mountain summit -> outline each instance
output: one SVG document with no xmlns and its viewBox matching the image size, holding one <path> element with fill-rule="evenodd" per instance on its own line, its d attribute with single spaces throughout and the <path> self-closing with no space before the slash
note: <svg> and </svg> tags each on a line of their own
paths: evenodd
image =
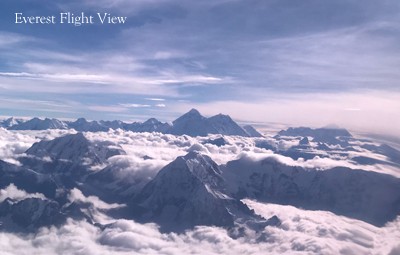
<svg viewBox="0 0 400 255">
<path fill-rule="evenodd" d="M 212 134 L 233 135 L 249 137 L 258 136 L 262 136 L 253 128 L 252 132 L 248 132 L 243 128 L 238 125 L 235 121 L 233 121 L 229 115 L 220 114 L 207 118 L 201 115 L 199 111 L 195 109 L 191 109 L 191 110 L 180 117 L 173 121 L 173 126 L 166 132 L 176 135 L 203 136 L 207 136 L 208 134 Z"/>
<path fill-rule="evenodd" d="M 138 204 L 143 213 L 140 218 L 145 221 L 153 221 L 159 223 L 162 228 L 167 231 L 179 231 L 199 225 L 212 225 L 224 227 L 232 227 L 238 222 L 246 223 L 250 221 L 266 223 L 266 220 L 256 215 L 245 205 L 239 200 L 234 199 L 227 193 L 221 171 L 216 163 L 209 157 L 196 152 L 189 152 L 187 155 L 179 157 L 159 171 L 156 177 L 145 186 L 139 196 L 135 199 L 134 204 Z"/>
<path fill-rule="evenodd" d="M 26 151 L 27 157 L 19 159 L 26 165 L 33 166 L 41 172 L 44 173 L 53 173 L 81 175 L 87 172 L 87 168 L 91 166 L 104 164 L 107 159 L 116 155 L 125 155 L 126 153 L 117 145 L 108 141 L 96 142 L 88 140 L 81 132 L 76 134 L 71 134 L 56 138 L 54 140 L 46 141 L 41 141 L 32 145 L 33 146 Z"/>
</svg>

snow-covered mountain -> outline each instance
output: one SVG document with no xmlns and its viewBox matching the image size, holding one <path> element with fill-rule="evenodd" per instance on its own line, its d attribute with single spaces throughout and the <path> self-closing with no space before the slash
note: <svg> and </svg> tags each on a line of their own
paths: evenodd
<svg viewBox="0 0 400 255">
<path fill-rule="evenodd" d="M 13 184 L 18 188 L 26 191 L 30 193 L 40 193 L 44 195 L 49 198 L 55 198 L 56 194 L 57 185 L 52 177 L 44 174 L 39 173 L 33 170 L 26 167 L 17 166 L 0 160 L 0 189 L 4 188 L 11 184 Z"/>
<path fill-rule="evenodd" d="M 26 152 L 26 156 L 19 159 L 25 165 L 33 167 L 38 171 L 42 173 L 59 173 L 65 175 L 77 175 L 81 176 L 87 173 L 92 166 L 101 165 L 105 163 L 108 158 L 117 155 L 124 155 L 126 154 L 121 147 L 111 142 L 105 141 L 97 141 L 99 142 L 90 141 L 81 133 L 79 133 L 66 135 L 49 141 L 44 140 L 34 144 Z"/>
<path fill-rule="evenodd" d="M 338 129 L 330 128 L 320 128 L 314 129 L 306 127 L 298 127 L 296 128 L 288 128 L 287 130 L 283 130 L 278 133 L 278 136 L 304 137 L 312 137 L 315 142 L 321 142 L 331 144 L 337 144 L 346 145 L 348 139 L 352 138 L 350 132 L 345 129 L 336 128 Z"/>
<path fill-rule="evenodd" d="M 205 136 L 209 133 L 209 129 L 207 121 L 207 118 L 206 118 L 199 113 L 196 109 L 191 109 L 191 110 L 173 121 L 173 126 L 167 132 L 176 135 L 181 135 L 185 134 L 191 136 Z"/>
<path fill-rule="evenodd" d="M 400 214 L 400 179 L 384 174 L 368 171 L 352 169 L 344 167 L 338 167 L 326 170 L 309 169 L 285 165 L 272 158 L 256 161 L 244 157 L 237 160 L 229 162 L 223 168 L 223 176 L 227 181 L 229 190 L 239 198 L 252 198 L 260 201 L 294 206 L 314 210 L 325 210 L 355 218 L 380 226 L 393 219 Z"/>
<path fill-rule="evenodd" d="M 23 119 L 19 119 L 12 117 L 9 118 L 1 121 L 0 122 L 0 127 L 6 128 L 10 128 L 11 127 L 19 124 L 25 121 L 21 120 Z"/>
<path fill-rule="evenodd" d="M 28 121 L 16 124 L 9 127 L 10 130 L 38 130 L 57 129 L 67 129 L 68 125 L 60 120 L 54 119 L 45 118 L 44 120 L 38 118 L 34 118 L 30 120 L 28 120 Z"/>
<path fill-rule="evenodd" d="M 178 231 L 193 227 L 197 225 L 212 225 L 224 227 L 233 227 L 235 222 L 258 221 L 263 223 L 267 222 L 261 218 L 257 216 L 241 202 L 231 197 L 227 192 L 225 188 L 225 183 L 218 165 L 207 156 L 192 151 L 185 156 L 179 157 L 161 170 L 155 178 L 144 187 L 142 191 L 133 201 L 135 208 L 139 207 L 142 212 L 141 219 L 145 221 L 154 221 L 160 224 L 163 229 L 170 231 Z"/>
<path fill-rule="evenodd" d="M 60 225 L 65 222 L 67 216 L 61 212 L 61 209 L 58 203 L 53 200 L 38 198 L 28 198 L 18 201 L 9 198 L 0 203 L 0 220 L 4 223 L 0 225 L 0 229 L 19 231 L 35 231 L 40 227 L 52 225 Z"/>
<path fill-rule="evenodd" d="M 227 115 L 220 114 L 207 118 L 201 115 L 197 109 L 192 109 L 180 117 L 173 122 L 173 126 L 166 132 L 176 135 L 203 136 L 210 134 L 234 135 L 247 137 L 256 135 L 257 137 L 261 134 L 252 132 L 249 133 L 241 127 L 235 122 Z M 250 130 L 249 126 L 246 128 Z"/>
</svg>

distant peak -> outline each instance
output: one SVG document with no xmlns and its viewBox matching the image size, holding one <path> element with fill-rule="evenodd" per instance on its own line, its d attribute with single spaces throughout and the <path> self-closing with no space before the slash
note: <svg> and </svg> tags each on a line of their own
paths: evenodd
<svg viewBox="0 0 400 255">
<path fill-rule="evenodd" d="M 75 121 L 78 122 L 86 122 L 88 121 L 84 118 L 79 118 Z"/>
<path fill-rule="evenodd" d="M 155 118 L 151 118 L 149 119 L 143 123 L 147 124 L 151 124 L 158 123 L 160 122 Z"/>
<path fill-rule="evenodd" d="M 325 126 L 322 127 L 322 129 L 344 129 L 342 128 L 336 124 L 330 123 L 332 124 L 329 124 Z"/>
<path fill-rule="evenodd" d="M 174 122 L 173 120 L 174 126 L 177 123 L 182 122 L 186 122 L 190 120 L 201 120 L 206 118 L 202 116 L 199 111 L 193 108 L 188 112 L 181 116 L 177 119 Z"/>
<path fill-rule="evenodd" d="M 201 115 L 199 111 L 197 109 L 193 108 L 188 112 L 185 114 L 196 115 Z"/>
<path fill-rule="evenodd" d="M 220 117 L 225 116 L 223 117 L 228 116 L 230 116 L 225 114 L 220 113 L 214 116 L 222 116 Z"/>
<path fill-rule="evenodd" d="M 212 116 L 211 119 L 231 119 L 229 120 L 233 119 L 228 115 L 224 115 L 226 114 L 219 113 L 219 114 Z"/>
</svg>

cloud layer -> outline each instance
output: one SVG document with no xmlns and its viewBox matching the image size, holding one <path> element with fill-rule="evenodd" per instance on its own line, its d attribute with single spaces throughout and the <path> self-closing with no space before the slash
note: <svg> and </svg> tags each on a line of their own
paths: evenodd
<svg viewBox="0 0 400 255">
<path fill-rule="evenodd" d="M 116 204 L 108 204 L 93 196 L 86 197 L 79 189 L 74 189 L 69 193 L 68 200 L 77 202 L 90 204 L 91 214 L 97 222 L 109 225 L 103 230 L 83 221 L 68 220 L 66 224 L 58 228 L 54 227 L 42 228 L 35 234 L 21 235 L 4 232 L 0 234 L 0 244 L 3 254 L 14 254 L 16 250 L 21 254 L 229 254 L 259 254 L 263 253 L 282 254 L 397 254 L 400 248 L 398 244 L 400 229 L 400 219 L 387 223 L 384 227 L 379 228 L 364 222 L 322 211 L 308 211 L 289 206 L 259 203 L 251 200 L 244 200 L 256 213 L 268 218 L 275 215 L 281 219 L 282 225 L 278 227 L 267 227 L 259 233 L 247 229 L 244 237 L 233 239 L 228 235 L 227 230 L 221 228 L 200 226 L 181 234 L 169 233 L 161 233 L 156 224 L 142 224 L 129 220 L 116 220 L 104 215 L 101 210 L 120 207 Z M 179 156 L 184 155 L 189 151 L 196 150 L 208 155 L 220 165 L 239 157 L 245 160 L 255 161 L 268 157 L 272 157 L 285 164 L 323 170 L 339 165 L 393 174 L 392 169 L 384 165 L 360 166 L 351 160 L 352 154 L 361 154 L 383 160 L 384 156 L 364 150 L 360 152 L 354 151 L 340 157 L 304 159 L 295 160 L 255 146 L 256 142 L 262 141 L 283 149 L 298 145 L 299 138 L 287 138 L 280 140 L 270 137 L 265 138 L 225 137 L 227 144 L 219 147 L 205 142 L 219 136 L 200 137 L 176 136 L 158 133 L 136 133 L 119 130 L 112 130 L 108 132 L 83 133 L 92 143 L 100 143 L 110 141 L 120 145 L 128 154 L 109 158 L 107 164 L 115 168 L 115 174 L 121 179 L 133 181 L 139 179 L 149 180 L 164 166 Z M 62 135 L 76 132 L 71 130 L 11 131 L 0 129 L 1 158 L 14 163 L 32 143 L 45 139 L 49 140 Z M 40 194 L 30 194 L 17 188 L 12 184 L 0 191 L 0 201 L 8 197 L 20 200 L 27 197 L 44 197 Z M 372 144 L 377 143 L 364 141 L 355 141 L 353 146 L 360 146 L 365 143 Z"/>
<path fill-rule="evenodd" d="M 227 235 L 226 230 L 214 227 L 198 227 L 183 234 L 161 234 L 155 224 L 139 224 L 132 221 L 122 220 L 116 221 L 103 231 L 87 223 L 69 220 L 65 225 L 59 228 L 42 228 L 35 235 L 21 236 L 3 233 L 0 236 L 0 242 L 3 254 L 14 254 L 17 249 L 20 254 L 166 254 L 258 254 L 267 252 L 271 254 L 387 254 L 397 254 L 400 224 L 398 220 L 380 229 L 359 221 L 349 219 L 324 212 L 305 211 L 288 206 L 266 205 L 257 203 L 253 201 L 247 201 L 257 212 L 263 215 L 277 215 L 284 220 L 281 228 L 267 227 L 261 235 L 249 232 L 245 238 L 232 239 Z"/>
</svg>

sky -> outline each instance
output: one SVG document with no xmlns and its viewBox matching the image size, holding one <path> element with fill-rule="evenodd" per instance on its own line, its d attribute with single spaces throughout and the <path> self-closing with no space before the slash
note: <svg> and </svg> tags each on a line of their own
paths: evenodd
<svg viewBox="0 0 400 255">
<path fill-rule="evenodd" d="M 235 120 L 259 125 L 286 124 L 296 126 L 321 126 L 334 124 L 351 129 L 384 134 L 399 135 L 400 117 L 400 2 L 396 0 L 337 0 L 333 1 L 307 0 L 300 1 L 282 0 L 206 0 L 202 1 L 156 0 L 73 0 L 69 1 L 51 0 L 2 0 L 0 6 L 0 116 L 32 116 L 66 118 L 113 119 L 132 121 L 155 117 L 163 121 L 171 121 L 192 108 L 197 108 L 206 116 L 222 113 L 231 115 Z M 84 24 L 78 27 L 71 24 L 15 24 L 15 13 L 21 13 L 25 16 L 54 16 L 58 19 L 61 12 L 92 15 L 105 12 L 115 16 L 127 17 L 125 24 Z"/>
</svg>

